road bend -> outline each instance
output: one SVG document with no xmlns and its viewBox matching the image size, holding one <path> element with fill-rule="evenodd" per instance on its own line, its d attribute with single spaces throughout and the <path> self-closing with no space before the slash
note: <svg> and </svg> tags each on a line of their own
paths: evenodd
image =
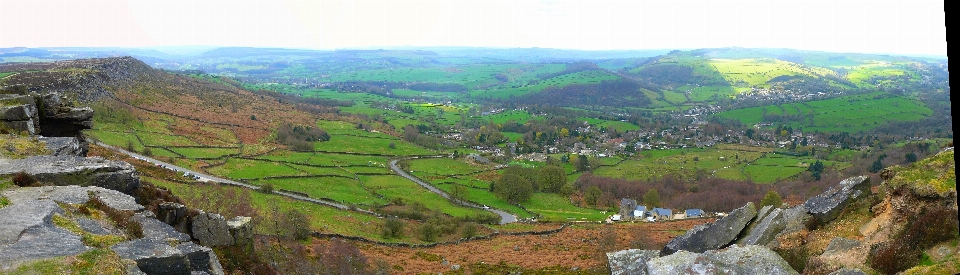
<svg viewBox="0 0 960 275">
<path fill-rule="evenodd" d="M 495 213 L 501 217 L 500 224 L 512 223 L 517 221 L 517 217 L 514 215 L 507 212 L 491 208 L 485 208 L 478 204 L 471 202 L 452 198 L 451 196 L 442 190 L 411 175 L 399 168 L 397 163 L 400 159 L 394 159 L 389 162 L 390 167 L 394 172 L 403 177 L 416 183 L 424 188 L 458 204 L 466 206 L 484 210 Z"/>
</svg>

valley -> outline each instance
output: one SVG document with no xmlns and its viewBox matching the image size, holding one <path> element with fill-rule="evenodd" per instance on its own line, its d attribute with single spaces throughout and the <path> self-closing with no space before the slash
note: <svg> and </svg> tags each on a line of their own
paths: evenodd
<svg viewBox="0 0 960 275">
<path fill-rule="evenodd" d="M 450 271 L 453 265 L 469 270 L 518 271 L 570 274 L 608 274 L 606 252 L 631 248 L 657 249 L 696 226 L 713 222 L 749 202 L 758 203 L 772 192 L 787 205 L 798 205 L 851 176 L 868 175 L 878 184 L 882 168 L 915 163 L 953 145 L 951 107 L 946 60 L 892 56 L 761 49 L 723 48 L 650 53 L 639 51 L 611 57 L 569 50 L 568 55 L 520 54 L 505 50 L 465 49 L 321 51 L 247 48 L 222 48 L 191 56 L 167 57 L 114 57 L 65 61 L 0 64 L 0 83 L 5 93 L 60 92 L 93 109 L 93 126 L 83 133 L 91 142 L 89 154 L 132 163 L 144 182 L 175 194 L 190 207 L 206 210 L 253 209 L 259 261 L 225 263 L 227 269 L 248 270 L 266 262 L 307 265 L 327 248 L 339 247 L 365 257 L 364 267 L 401 274 Z M 678 213 L 658 218 L 656 222 L 618 221 L 625 200 Z M 692 218 L 680 213 L 701 209 L 707 216 Z M 57 59 L 38 50 L 37 61 Z M 543 254 L 539 258 L 519 257 L 527 253 Z"/>
</svg>

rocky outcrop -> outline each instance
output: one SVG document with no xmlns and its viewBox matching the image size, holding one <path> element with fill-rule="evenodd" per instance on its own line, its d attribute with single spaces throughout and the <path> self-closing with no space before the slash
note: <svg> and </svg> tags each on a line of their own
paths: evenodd
<svg viewBox="0 0 960 275">
<path fill-rule="evenodd" d="M 755 222 L 756 224 L 743 239 L 737 241 L 738 244 L 753 245 L 766 245 L 776 237 L 785 227 L 785 223 L 782 216 L 782 209 L 776 207 L 758 222 Z"/>
<path fill-rule="evenodd" d="M 90 186 L 97 186 L 119 191 L 130 195 L 140 184 L 139 177 L 133 166 L 125 162 L 107 160 L 100 157 L 46 156 L 34 156 L 23 159 L 10 160 L 0 167 L 0 176 L 20 172 L 24 172 L 33 176 L 42 183 L 65 186 L 69 185 Z"/>
<path fill-rule="evenodd" d="M 40 125 L 39 130 L 40 134 L 46 136 L 64 137 L 79 136 L 82 130 L 91 129 L 92 127 L 93 110 L 88 107 L 75 107 L 66 97 L 61 94 L 55 93 L 47 93 L 36 96 L 38 103 Z"/>
<path fill-rule="evenodd" d="M 727 216 L 720 219 L 713 223 L 699 225 L 688 231 L 683 235 L 673 239 L 661 250 L 660 255 L 663 256 L 669 255 L 682 250 L 699 253 L 714 249 L 719 249 L 729 244 L 734 241 L 748 223 L 756 216 L 757 212 L 752 201 L 742 207 L 730 212 Z"/>
<path fill-rule="evenodd" d="M 823 193 L 807 200 L 804 205 L 808 213 L 810 214 L 821 224 L 831 221 L 836 218 L 846 205 L 852 200 L 857 198 L 864 193 L 869 193 L 870 184 L 869 177 L 865 176 L 859 176 L 846 179 L 840 182 L 839 186 L 832 187 Z"/>
<path fill-rule="evenodd" d="M 158 215 L 157 219 L 173 227 L 180 232 L 189 232 L 189 219 L 186 215 L 187 208 L 182 204 L 170 202 L 165 202 L 158 205 Z"/>
<path fill-rule="evenodd" d="M 39 187 L 18 188 L 4 191 L 1 195 L 9 200 L 10 204 L 0 209 L 0 268 L 7 268 L 26 261 L 64 256 L 76 255 L 91 249 L 84 244 L 79 235 L 54 225 L 52 215 L 66 213 L 57 203 L 77 205 L 86 203 L 93 197 L 115 211 L 125 211 L 136 212 L 131 220 L 139 224 L 143 234 L 142 238 L 122 242 L 110 247 L 120 258 L 134 261 L 137 265 L 128 267 L 129 274 L 223 274 L 223 270 L 211 249 L 192 243 L 189 235 L 177 231 L 172 227 L 154 218 L 152 212 L 146 211 L 144 207 L 136 203 L 133 197 L 116 191 L 94 186 L 45 186 Z M 111 230 L 106 229 L 98 222 L 85 217 L 70 218 L 84 231 L 100 235 L 111 234 Z"/>
<path fill-rule="evenodd" d="M 34 135 L 38 133 L 39 122 L 38 111 L 33 97 L 25 95 L 0 94 L 0 130 L 4 127 L 17 132 L 25 132 L 30 135 Z"/>
<path fill-rule="evenodd" d="M 682 251 L 666 256 L 650 259 L 646 264 L 646 274 L 799 274 L 790 265 L 774 252 L 766 247 L 753 245 L 735 245 L 721 250 L 711 250 L 701 253 Z"/>
<path fill-rule="evenodd" d="M 225 218 L 218 214 L 201 212 L 201 213 L 192 219 L 192 230 L 194 238 L 196 238 L 200 244 L 207 246 L 228 246 L 233 244 L 234 242 Z"/>
<path fill-rule="evenodd" d="M 233 238 L 233 245 L 247 245 L 252 244 L 253 236 L 253 226 L 251 217 L 245 217 L 239 216 L 234 218 L 227 221 L 227 225 L 229 229 L 230 233 Z"/>
<path fill-rule="evenodd" d="M 608 263 L 612 275 L 647 275 L 647 263 L 650 259 L 658 257 L 660 251 L 654 250 L 629 249 L 615 252 L 607 253 Z"/>
<path fill-rule="evenodd" d="M 87 155 L 88 147 L 87 143 L 75 137 L 39 137 L 38 140 L 45 143 L 46 146 L 53 156 L 74 156 L 83 157 Z"/>
</svg>

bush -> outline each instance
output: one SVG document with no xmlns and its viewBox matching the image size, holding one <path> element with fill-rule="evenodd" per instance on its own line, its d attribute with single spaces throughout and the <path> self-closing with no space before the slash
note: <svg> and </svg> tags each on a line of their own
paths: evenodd
<svg viewBox="0 0 960 275">
<path fill-rule="evenodd" d="M 381 231 L 383 238 L 398 238 L 403 236 L 403 232 L 404 224 L 402 221 L 397 218 L 393 218 L 391 217 L 386 220 Z"/>
<path fill-rule="evenodd" d="M 893 240 L 873 246 L 870 253 L 870 266 L 884 274 L 894 274 L 914 266 L 919 262 L 920 255 L 920 251 L 899 240 Z"/>
<path fill-rule="evenodd" d="M 431 223 L 425 223 L 420 226 L 419 231 L 420 237 L 419 235 L 420 240 L 427 242 L 434 242 L 440 233 L 437 227 Z"/>
<path fill-rule="evenodd" d="M 771 189 L 764 197 L 760 202 L 759 207 L 763 207 L 769 205 L 775 207 L 773 208 L 780 207 L 782 204 L 782 199 L 779 194 L 775 191 Z"/>
<path fill-rule="evenodd" d="M 39 186 L 35 177 L 23 171 L 14 173 L 12 180 L 15 185 L 22 187 L 32 187 Z"/>
<path fill-rule="evenodd" d="M 478 230 L 476 224 L 472 223 L 467 223 L 462 227 L 461 231 L 463 239 L 464 238 L 468 238 L 472 237 L 476 235 Z"/>
<path fill-rule="evenodd" d="M 269 194 L 269 193 L 273 193 L 274 189 L 273 185 L 269 183 L 265 183 L 259 187 L 258 191 Z"/>
</svg>

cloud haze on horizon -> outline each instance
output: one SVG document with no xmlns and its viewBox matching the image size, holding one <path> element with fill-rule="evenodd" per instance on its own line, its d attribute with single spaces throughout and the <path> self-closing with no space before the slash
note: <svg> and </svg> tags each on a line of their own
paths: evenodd
<svg viewBox="0 0 960 275">
<path fill-rule="evenodd" d="M 335 0 L 304 1 L 300 0 L 111 0 L 91 1 L 69 0 L 0 0 L 0 47 L 147 47 L 192 45 L 270 47 L 322 49 L 413 46 L 530 47 L 595 50 L 712 48 L 717 47 L 777 48 L 845 52 L 937 55 L 946 56 L 947 50 L 944 5 L 943 1 L 808 1 L 786 0 L 754 1 L 675 1 L 485 0 L 446 1 L 370 0 L 345 1 Z"/>
</svg>

